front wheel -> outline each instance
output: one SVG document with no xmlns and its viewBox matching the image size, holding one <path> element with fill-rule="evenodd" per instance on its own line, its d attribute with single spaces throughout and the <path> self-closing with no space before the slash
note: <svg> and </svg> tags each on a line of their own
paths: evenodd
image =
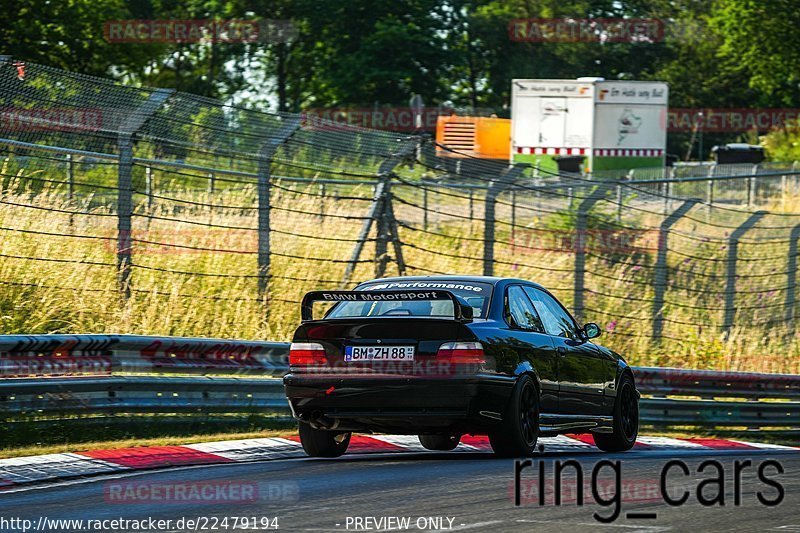
<svg viewBox="0 0 800 533">
<path fill-rule="evenodd" d="M 614 407 L 613 433 L 594 433 L 594 440 L 596 445 L 600 450 L 608 452 L 618 452 L 630 450 L 635 445 L 639 427 L 639 413 L 638 396 L 631 376 L 626 374 L 621 377 Z"/>
<path fill-rule="evenodd" d="M 329 458 L 338 457 L 345 453 L 349 445 L 351 434 L 350 432 L 340 432 L 325 430 L 319 430 L 306 423 L 302 422 L 299 425 L 299 435 L 302 446 L 306 453 L 311 457 L 325 457 Z"/>
<path fill-rule="evenodd" d="M 524 457 L 531 456 L 535 453 L 539 432 L 539 396 L 534 381 L 530 376 L 524 375 L 516 382 L 501 428 L 497 431 L 489 434 L 490 443 L 496 455 L 503 457 Z"/>
</svg>

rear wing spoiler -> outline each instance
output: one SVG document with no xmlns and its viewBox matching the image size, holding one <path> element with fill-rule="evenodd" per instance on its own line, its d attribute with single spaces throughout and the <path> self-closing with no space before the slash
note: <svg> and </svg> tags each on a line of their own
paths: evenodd
<svg viewBox="0 0 800 533">
<path fill-rule="evenodd" d="M 314 302 L 321 301 L 336 303 L 337 302 L 360 302 L 393 301 L 405 302 L 422 301 L 449 300 L 453 302 L 454 312 L 454 319 L 458 321 L 471 321 L 473 317 L 473 310 L 465 301 L 449 291 L 443 290 L 382 290 L 380 291 L 311 291 L 304 296 L 301 303 L 301 318 L 303 322 L 313 320 L 312 308 Z"/>
</svg>

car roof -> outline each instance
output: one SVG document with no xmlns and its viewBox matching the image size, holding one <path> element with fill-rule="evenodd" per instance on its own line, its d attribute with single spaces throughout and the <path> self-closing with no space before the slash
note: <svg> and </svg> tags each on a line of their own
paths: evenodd
<svg viewBox="0 0 800 533">
<path fill-rule="evenodd" d="M 532 281 L 515 278 L 498 277 L 494 276 L 460 275 L 441 275 L 419 276 L 407 276 L 380 278 L 362 281 L 359 285 L 366 283 L 378 282 L 425 281 L 455 281 L 478 282 L 487 283 L 493 286 L 500 282 L 506 281 L 511 282 L 517 282 L 529 284 L 544 288 L 541 284 Z"/>
</svg>

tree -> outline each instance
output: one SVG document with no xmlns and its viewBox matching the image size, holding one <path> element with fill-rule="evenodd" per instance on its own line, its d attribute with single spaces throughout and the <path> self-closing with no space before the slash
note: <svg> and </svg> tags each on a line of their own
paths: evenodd
<svg viewBox="0 0 800 533">
<path fill-rule="evenodd" d="M 800 100 L 800 10 L 795 0 L 717 0 L 710 22 L 722 40 L 718 55 L 726 71 L 747 76 L 749 87 L 760 92 L 759 105 L 773 105 L 777 104 L 794 105 Z"/>
<path fill-rule="evenodd" d="M 88 74 L 107 76 L 112 73 L 113 67 L 138 70 L 151 61 L 151 52 L 140 45 L 122 46 L 108 42 L 104 37 L 105 22 L 131 18 L 131 13 L 124 0 L 85 0 L 65 1 L 31 0 L 12 0 L 0 12 L 0 53 L 19 59 Z"/>
<path fill-rule="evenodd" d="M 579 0 L 568 2 L 553 0 L 541 0 L 535 3 L 522 0 L 455 0 L 453 4 L 453 20 L 449 44 L 453 56 L 454 92 L 453 97 L 457 104 L 467 104 L 477 107 L 488 107 L 500 112 L 509 107 L 511 80 L 515 78 L 574 78 L 580 76 L 600 76 L 610 79 L 638 77 L 653 66 L 664 53 L 664 43 L 638 42 L 522 42 L 509 36 L 509 23 L 515 19 L 570 19 L 641 17 L 649 15 L 646 3 L 608 1 L 604 0 Z"/>
</svg>

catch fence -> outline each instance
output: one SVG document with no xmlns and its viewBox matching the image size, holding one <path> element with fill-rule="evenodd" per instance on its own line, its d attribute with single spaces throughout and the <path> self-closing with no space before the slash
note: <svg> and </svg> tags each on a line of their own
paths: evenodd
<svg viewBox="0 0 800 533">
<path fill-rule="evenodd" d="M 697 166 L 613 176 L 545 175 L 530 168 L 480 160 L 439 149 L 426 137 L 368 130 L 296 115 L 264 113 L 172 91 L 128 87 L 109 81 L 27 63 L 22 78 L 11 57 L 0 58 L 0 281 L 4 314 L 0 327 L 5 332 L 133 331 L 173 335 L 287 339 L 299 316 L 299 298 L 308 290 L 349 286 L 363 279 L 388 275 L 485 274 L 537 280 L 550 289 L 582 319 L 600 322 L 611 347 L 643 355 L 641 361 L 652 365 L 681 346 L 702 346 L 689 365 L 715 364 L 702 359 L 712 352 L 724 354 L 726 367 L 796 372 L 799 359 L 795 339 L 797 308 L 797 263 L 800 216 L 792 211 L 800 195 L 799 171 L 794 163 L 736 167 Z"/>
</svg>

